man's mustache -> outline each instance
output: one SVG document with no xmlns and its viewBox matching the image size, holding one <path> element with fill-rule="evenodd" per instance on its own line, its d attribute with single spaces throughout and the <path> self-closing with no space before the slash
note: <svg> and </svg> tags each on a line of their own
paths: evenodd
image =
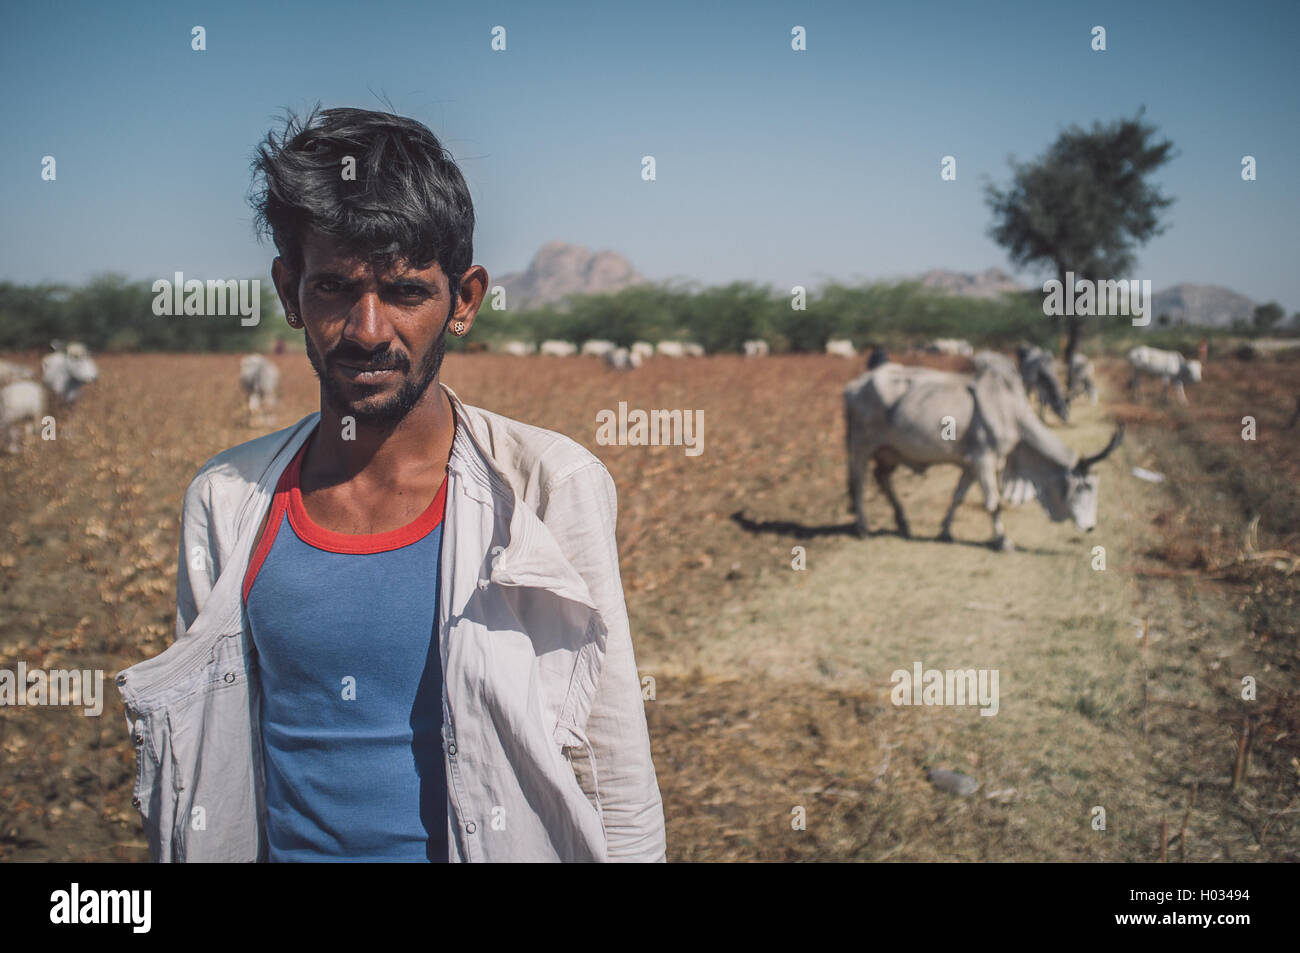
<svg viewBox="0 0 1300 953">
<path fill-rule="evenodd" d="M 403 353 L 386 350 L 372 352 L 350 345 L 340 344 L 325 355 L 325 362 L 327 366 L 343 363 L 368 371 L 376 371 L 393 369 L 405 372 L 410 370 L 409 358 Z"/>
</svg>

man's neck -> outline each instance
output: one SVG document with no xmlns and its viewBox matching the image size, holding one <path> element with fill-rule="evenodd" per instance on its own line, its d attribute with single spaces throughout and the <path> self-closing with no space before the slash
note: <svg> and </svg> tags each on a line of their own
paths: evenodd
<svg viewBox="0 0 1300 953">
<path fill-rule="evenodd" d="M 454 435 L 455 419 L 450 401 L 435 377 L 418 404 L 396 424 L 367 422 L 364 418 L 343 419 L 348 416 L 329 405 L 322 394 L 320 423 L 302 464 L 303 490 L 348 484 L 361 488 L 381 489 L 417 481 L 427 472 L 435 487 L 441 482 Z"/>
</svg>

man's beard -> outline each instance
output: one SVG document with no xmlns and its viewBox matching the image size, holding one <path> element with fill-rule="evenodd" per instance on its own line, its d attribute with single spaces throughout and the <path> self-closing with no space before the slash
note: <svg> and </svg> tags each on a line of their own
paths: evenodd
<svg viewBox="0 0 1300 953">
<path fill-rule="evenodd" d="M 311 337 L 304 331 L 307 355 L 321 384 L 326 402 L 340 415 L 351 415 L 361 422 L 385 425 L 396 425 L 418 404 L 439 372 L 445 353 L 445 326 L 413 376 L 409 375 L 410 361 L 405 353 L 388 354 L 388 350 L 368 352 L 342 341 L 326 354 L 324 363 L 312 344 Z M 328 371 L 333 364 L 340 360 L 366 367 L 395 368 L 407 376 L 397 393 L 381 404 L 357 407 L 349 403 L 348 397 L 339 389 L 333 376 Z"/>
</svg>

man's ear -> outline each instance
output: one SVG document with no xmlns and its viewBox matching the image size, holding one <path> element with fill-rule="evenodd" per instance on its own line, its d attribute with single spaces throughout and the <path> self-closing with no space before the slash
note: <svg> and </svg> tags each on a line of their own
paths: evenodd
<svg viewBox="0 0 1300 953">
<path fill-rule="evenodd" d="M 282 307 L 286 314 L 292 312 L 301 313 L 298 303 L 298 275 L 290 269 L 281 257 L 277 256 L 272 262 L 272 276 Z"/>
<path fill-rule="evenodd" d="M 472 325 L 487 291 L 488 274 L 482 266 L 473 265 L 461 277 L 460 284 L 456 297 L 452 304 L 448 325 L 453 320 L 464 322 L 466 334 Z"/>
</svg>

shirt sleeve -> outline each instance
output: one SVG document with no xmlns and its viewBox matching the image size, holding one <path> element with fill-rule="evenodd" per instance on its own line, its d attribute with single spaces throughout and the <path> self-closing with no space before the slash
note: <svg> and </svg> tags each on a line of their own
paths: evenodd
<svg viewBox="0 0 1300 953">
<path fill-rule="evenodd" d="M 186 491 L 182 510 L 177 572 L 177 591 L 176 638 L 182 638 L 196 619 L 213 586 L 219 572 L 219 549 L 211 524 L 210 483 L 205 472 L 200 472 L 190 484 Z"/>
<path fill-rule="evenodd" d="M 613 478 L 598 460 L 563 478 L 547 493 L 541 516 L 573 566 L 585 580 L 607 628 L 607 645 L 586 730 L 611 861 L 664 862 L 666 849 L 662 802 L 653 764 L 639 676 L 637 672 L 620 575 L 616 537 L 617 497 Z"/>
</svg>

